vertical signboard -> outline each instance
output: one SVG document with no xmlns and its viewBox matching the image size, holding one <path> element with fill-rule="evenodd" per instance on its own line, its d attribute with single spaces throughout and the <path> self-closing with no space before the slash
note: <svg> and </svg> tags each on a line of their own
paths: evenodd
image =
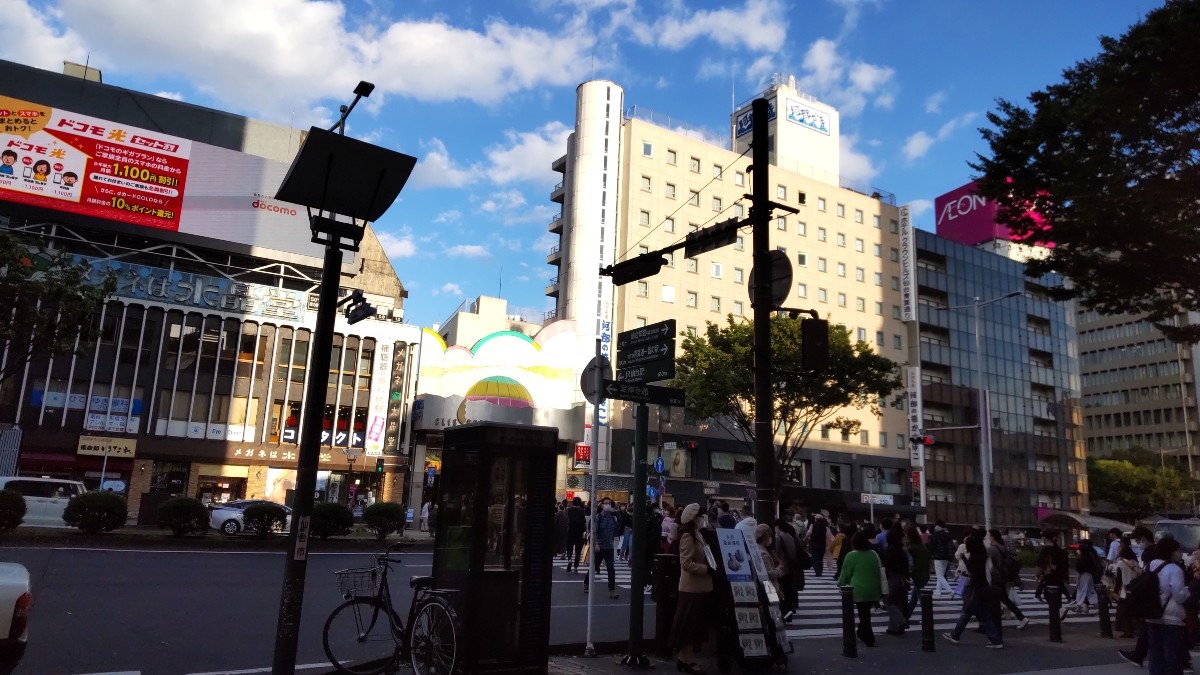
<svg viewBox="0 0 1200 675">
<path fill-rule="evenodd" d="M 408 454 L 400 451 L 401 431 L 406 394 L 408 343 L 398 341 L 392 344 L 392 357 L 383 445 L 385 454 Z"/>
<path fill-rule="evenodd" d="M 902 321 L 916 321 L 916 281 L 915 277 L 916 237 L 912 224 L 909 206 L 900 206 L 899 212 L 900 255 L 901 273 L 901 293 Z"/>
<path fill-rule="evenodd" d="M 908 438 L 922 434 L 923 418 L 920 368 L 916 366 L 906 366 L 904 370 L 907 404 L 908 426 Z M 925 460 L 925 445 L 918 443 L 910 443 L 910 455 L 911 465 L 915 468 L 923 468 Z"/>
</svg>

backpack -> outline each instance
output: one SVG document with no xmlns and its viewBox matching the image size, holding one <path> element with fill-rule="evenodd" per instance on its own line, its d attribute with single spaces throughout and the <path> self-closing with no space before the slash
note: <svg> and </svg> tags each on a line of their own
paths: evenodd
<svg viewBox="0 0 1200 675">
<path fill-rule="evenodd" d="M 1132 617 L 1151 620 L 1162 618 L 1167 603 L 1160 603 L 1160 592 L 1159 573 L 1168 563 L 1165 563 L 1152 572 L 1140 574 L 1129 582 L 1126 588 L 1126 596 L 1123 602 L 1128 606 L 1128 611 Z"/>
<path fill-rule="evenodd" d="M 1019 581 L 1020 576 L 1021 564 L 1018 558 L 1014 552 L 1006 548 L 1002 553 L 1000 571 L 1001 578 L 1004 583 L 1015 583 Z"/>
</svg>

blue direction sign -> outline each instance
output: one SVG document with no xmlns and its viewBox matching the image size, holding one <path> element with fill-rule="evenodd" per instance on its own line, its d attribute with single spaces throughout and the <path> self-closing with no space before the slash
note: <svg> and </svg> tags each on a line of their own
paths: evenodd
<svg viewBox="0 0 1200 675">
<path fill-rule="evenodd" d="M 647 486 L 647 496 L 652 500 L 657 498 L 658 491 L 652 486 Z"/>
<path fill-rule="evenodd" d="M 660 474 L 664 473 L 666 469 L 666 465 L 665 461 L 661 455 L 656 458 L 654 464 L 654 468 L 656 472 Z"/>
</svg>

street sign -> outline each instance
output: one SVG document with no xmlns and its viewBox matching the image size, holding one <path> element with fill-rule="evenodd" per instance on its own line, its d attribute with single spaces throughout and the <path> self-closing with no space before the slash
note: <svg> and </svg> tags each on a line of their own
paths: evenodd
<svg viewBox="0 0 1200 675">
<path fill-rule="evenodd" d="M 781 307 L 791 292 L 793 276 L 792 263 L 785 252 L 774 250 L 769 252 L 771 266 L 770 275 L 772 309 Z M 757 269 L 751 269 L 749 283 L 747 287 L 751 302 L 754 301 L 754 290 L 756 281 Z"/>
<path fill-rule="evenodd" d="M 673 441 L 667 441 L 669 442 L 664 442 L 662 446 L 664 450 L 673 450 L 677 449 L 677 442 Z"/>
<path fill-rule="evenodd" d="M 663 321 L 619 333 L 617 337 L 617 349 L 622 350 L 647 343 L 656 342 L 668 339 L 673 339 L 676 333 L 676 322 L 673 318 Z"/>
<path fill-rule="evenodd" d="M 661 474 L 665 472 L 666 466 L 665 461 L 661 455 L 656 458 L 654 464 L 654 468 L 657 473 Z"/>
<path fill-rule="evenodd" d="M 670 339 L 650 344 L 646 344 L 617 351 L 617 367 L 622 369 L 633 365 L 646 363 L 660 359 L 674 359 L 675 338 Z"/>
<path fill-rule="evenodd" d="M 612 379 L 612 368 L 608 357 L 600 356 L 591 359 L 581 375 L 580 386 L 586 400 L 593 405 L 599 405 L 604 399 L 603 394 L 596 391 L 596 369 L 600 370 L 602 379 L 607 381 Z"/>
<path fill-rule="evenodd" d="M 647 495 L 649 499 L 653 500 L 657 498 L 658 494 L 656 488 L 652 486 L 647 486 Z"/>
<path fill-rule="evenodd" d="M 679 389 L 609 381 L 605 381 L 603 388 L 603 394 L 608 398 L 644 403 L 658 404 L 679 407 L 683 407 L 685 403 L 683 390 Z"/>
<path fill-rule="evenodd" d="M 643 383 L 665 380 L 674 378 L 676 374 L 676 365 L 674 359 L 659 359 L 646 363 L 619 369 L 616 374 L 616 380 L 620 382 Z"/>
</svg>

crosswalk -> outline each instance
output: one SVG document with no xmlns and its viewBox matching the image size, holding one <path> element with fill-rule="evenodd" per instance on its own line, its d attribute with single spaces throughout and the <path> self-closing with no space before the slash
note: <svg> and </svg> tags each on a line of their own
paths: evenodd
<svg viewBox="0 0 1200 675">
<path fill-rule="evenodd" d="M 616 559 L 614 566 L 614 573 L 616 584 L 619 588 L 626 589 L 631 588 L 631 570 L 628 562 Z M 607 583 L 607 568 L 603 561 L 596 577 L 597 581 L 604 587 Z M 568 561 L 555 557 L 553 561 L 555 567 L 565 571 L 567 567 Z M 581 584 L 588 565 L 595 564 L 589 560 L 587 564 L 580 562 L 579 580 Z"/>
<path fill-rule="evenodd" d="M 842 614 L 840 592 L 828 566 L 823 576 L 815 577 L 807 572 L 805 590 L 799 594 L 799 606 L 787 630 L 789 638 L 796 639 L 827 638 L 842 635 Z M 1024 583 L 1025 589 L 1019 592 L 1020 600 L 1018 605 L 1032 624 L 1038 624 L 1043 631 L 1049 620 L 1048 605 L 1034 598 L 1034 583 L 1028 580 Z M 961 600 L 946 598 L 940 599 L 934 598 L 934 629 L 940 633 L 954 628 L 962 606 Z M 879 610 L 872 614 L 872 625 L 875 632 L 880 635 L 887 627 L 888 618 L 886 611 Z M 1072 613 L 1063 620 L 1067 623 L 1099 623 L 1094 607 L 1090 615 Z M 919 633 L 920 613 L 919 607 L 912 617 L 912 628 L 910 632 Z M 1010 618 L 1004 621 L 1004 630 L 1016 629 L 1016 620 Z M 1032 625 L 1025 630 L 1034 630 Z"/>
</svg>

